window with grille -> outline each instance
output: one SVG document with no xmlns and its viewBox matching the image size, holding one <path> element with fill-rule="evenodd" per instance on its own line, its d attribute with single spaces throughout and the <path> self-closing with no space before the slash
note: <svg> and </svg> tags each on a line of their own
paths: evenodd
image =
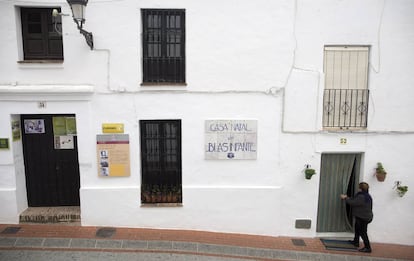
<svg viewBox="0 0 414 261">
<path fill-rule="evenodd" d="M 23 46 L 24 60 L 63 60 L 63 45 L 61 33 L 62 31 L 61 20 L 61 16 L 53 17 L 52 12 L 53 8 L 23 8 L 22 6 L 21 11 L 22 34 L 23 42 Z M 56 8 L 59 12 L 60 12 L 60 8 Z"/>
<path fill-rule="evenodd" d="M 369 93 L 368 86 L 368 75 L 369 47 L 363 46 L 334 46 L 330 47 L 326 46 L 324 52 L 324 61 L 325 83 L 323 106 L 323 127 L 344 129 L 355 128 L 363 128 L 367 127 L 368 104 Z"/>
<path fill-rule="evenodd" d="M 142 18 L 143 32 L 142 36 L 143 50 L 143 83 L 185 83 L 185 10 L 181 9 L 142 9 Z"/>
<path fill-rule="evenodd" d="M 141 150 L 141 202 L 146 204 L 157 203 L 182 203 L 181 148 L 181 120 L 140 120 Z"/>
</svg>

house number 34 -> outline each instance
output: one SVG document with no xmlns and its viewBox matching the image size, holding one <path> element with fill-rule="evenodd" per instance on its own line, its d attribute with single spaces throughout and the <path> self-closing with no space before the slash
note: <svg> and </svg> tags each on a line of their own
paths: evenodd
<svg viewBox="0 0 414 261">
<path fill-rule="evenodd" d="M 38 108 L 42 109 L 46 108 L 46 102 L 44 101 L 39 101 L 38 104 Z"/>
</svg>

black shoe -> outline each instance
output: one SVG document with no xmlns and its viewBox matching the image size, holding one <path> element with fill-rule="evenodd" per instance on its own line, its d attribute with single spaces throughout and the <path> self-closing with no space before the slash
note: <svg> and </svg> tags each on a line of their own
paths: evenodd
<svg viewBox="0 0 414 261">
<path fill-rule="evenodd" d="M 356 247 L 359 247 L 359 242 L 356 242 L 352 240 L 348 240 L 348 242 Z"/>
<path fill-rule="evenodd" d="M 358 250 L 359 252 L 370 253 L 373 251 L 369 248 L 363 247 L 365 248 L 362 248 Z"/>
</svg>

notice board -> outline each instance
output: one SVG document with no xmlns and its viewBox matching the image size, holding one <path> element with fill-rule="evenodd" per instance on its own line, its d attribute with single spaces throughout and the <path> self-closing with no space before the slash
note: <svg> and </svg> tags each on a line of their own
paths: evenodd
<svg viewBox="0 0 414 261">
<path fill-rule="evenodd" d="M 116 176 L 121 177 L 130 176 L 130 161 L 129 138 L 129 134 L 112 134 L 110 135 L 97 135 L 97 151 L 98 173 L 99 176 Z"/>
</svg>

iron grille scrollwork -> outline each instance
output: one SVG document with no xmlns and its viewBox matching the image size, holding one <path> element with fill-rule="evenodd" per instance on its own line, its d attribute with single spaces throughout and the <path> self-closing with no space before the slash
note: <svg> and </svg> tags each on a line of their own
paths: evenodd
<svg viewBox="0 0 414 261">
<path fill-rule="evenodd" d="M 323 114 L 323 127 L 344 128 L 367 128 L 368 105 L 369 95 L 369 90 L 365 89 L 364 90 L 358 89 L 324 89 Z"/>
</svg>

